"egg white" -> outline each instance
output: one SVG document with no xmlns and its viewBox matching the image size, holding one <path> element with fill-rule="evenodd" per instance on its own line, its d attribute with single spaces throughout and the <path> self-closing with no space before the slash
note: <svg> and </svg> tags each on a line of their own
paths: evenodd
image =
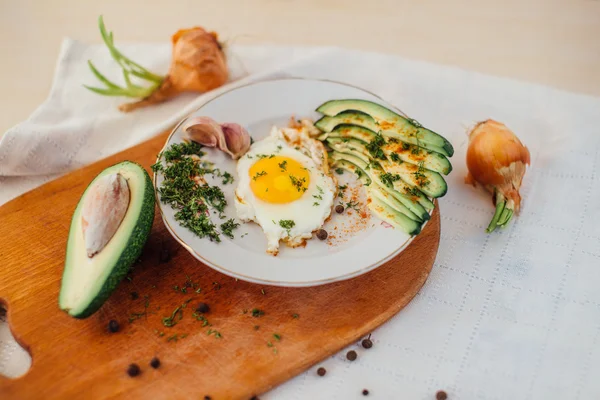
<svg viewBox="0 0 600 400">
<path fill-rule="evenodd" d="M 260 225 L 267 239 L 267 252 L 276 256 L 279 250 L 279 242 L 284 241 L 289 247 L 295 247 L 303 245 L 307 239 L 310 239 L 315 231 L 322 227 L 326 219 L 331 215 L 336 189 L 336 184 L 333 178 L 324 169 L 328 163 L 316 163 L 315 159 L 320 161 L 323 155 L 316 151 L 305 154 L 311 148 L 313 139 L 306 137 L 301 138 L 302 143 L 293 146 L 286 141 L 282 130 L 274 128 L 270 136 L 253 144 L 249 150 L 237 163 L 238 185 L 235 192 L 235 205 L 238 217 L 244 222 L 253 221 Z M 251 179 L 249 171 L 253 164 L 260 160 L 259 155 L 272 155 L 293 158 L 309 171 L 310 177 L 309 185 L 305 193 L 298 199 L 289 203 L 279 204 L 270 203 L 262 200 L 255 196 L 250 186 Z M 280 225 L 280 220 L 292 220 L 296 224 L 289 231 Z M 315 196 L 321 196 L 319 200 Z"/>
</svg>

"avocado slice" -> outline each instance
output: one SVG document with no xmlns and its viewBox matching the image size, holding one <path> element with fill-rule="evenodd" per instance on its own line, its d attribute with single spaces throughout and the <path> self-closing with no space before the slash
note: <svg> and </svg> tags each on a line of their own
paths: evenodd
<svg viewBox="0 0 600 400">
<path fill-rule="evenodd" d="M 422 223 L 416 221 L 410 218 L 401 212 L 391 207 L 374 193 L 370 193 L 369 199 L 371 200 L 368 204 L 369 209 L 377 216 L 381 219 L 387 222 L 396 228 L 403 230 L 412 236 L 417 235 L 421 230 Z"/>
<path fill-rule="evenodd" d="M 139 257 L 151 231 L 155 211 L 153 186 L 147 171 L 137 163 L 125 161 L 105 169 L 92 181 L 83 194 L 73 214 L 67 245 L 66 258 L 59 297 L 59 307 L 75 318 L 87 318 L 100 308 L 128 272 L 131 266 Z M 86 250 L 86 238 L 84 238 L 82 212 L 85 207 L 87 197 L 96 183 L 109 177 L 118 175 L 125 179 L 129 193 L 129 200 L 125 213 L 113 234 L 105 245 L 96 253 L 90 256 Z"/>
<path fill-rule="evenodd" d="M 374 120 L 384 136 L 393 137 L 411 144 L 417 145 L 450 157 L 454 154 L 454 149 L 450 142 L 440 135 L 422 126 L 416 120 L 408 119 L 385 107 L 370 101 L 358 99 L 328 100 L 315 110 L 329 117 L 335 117 L 342 113 L 351 112 L 353 111 L 367 114 Z M 334 123 L 330 121 L 321 121 L 319 129 L 329 128 Z M 372 128 L 372 124 L 370 120 L 364 124 L 362 122 L 356 124 L 363 126 L 368 125 Z M 342 118 L 352 124 L 354 123 L 349 116 Z M 371 129 L 375 131 L 379 130 Z"/>
</svg>

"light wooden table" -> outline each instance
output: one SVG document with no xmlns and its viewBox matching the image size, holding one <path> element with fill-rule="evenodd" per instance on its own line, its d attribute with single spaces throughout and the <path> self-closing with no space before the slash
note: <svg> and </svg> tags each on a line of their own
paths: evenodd
<svg viewBox="0 0 600 400">
<path fill-rule="evenodd" d="M 102 14 L 119 41 L 167 41 L 178 28 L 196 25 L 205 26 L 238 43 L 280 43 L 314 45 L 334 45 L 400 54 L 406 57 L 454 65 L 482 72 L 536 82 L 578 92 L 600 95 L 600 0 L 594 0 L 264 0 L 201 0 L 137 1 L 115 0 L 91 1 L 87 0 L 0 0 L 0 104 L 0 135 L 11 126 L 26 118 L 45 98 L 49 90 L 60 42 L 66 36 L 93 43 L 100 42 L 96 23 L 98 15 Z"/>
</svg>

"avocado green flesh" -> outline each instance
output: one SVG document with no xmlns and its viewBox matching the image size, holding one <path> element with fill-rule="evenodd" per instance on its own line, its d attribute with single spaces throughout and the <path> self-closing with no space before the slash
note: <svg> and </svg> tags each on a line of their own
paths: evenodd
<svg viewBox="0 0 600 400">
<path fill-rule="evenodd" d="M 324 103 L 315 110 L 329 117 L 334 117 L 342 113 L 353 112 L 351 111 L 367 114 L 374 120 L 383 134 L 398 138 L 409 143 L 421 146 L 445 155 L 450 157 L 454 154 L 454 149 L 450 142 L 440 135 L 432 131 L 421 126 L 413 120 L 409 120 L 385 107 L 370 101 L 355 99 L 346 99 L 342 100 L 332 100 Z M 332 122 L 325 121 L 321 126 L 329 126 Z"/>
<path fill-rule="evenodd" d="M 133 162 L 125 161 L 105 169 L 92 181 L 82 196 L 73 215 L 68 239 L 65 264 L 59 297 L 59 307 L 75 318 L 86 318 L 98 310 L 129 271 L 130 267 L 139 257 L 150 232 L 154 216 L 154 195 L 152 183 L 148 174 L 141 166 Z M 87 257 L 82 227 L 82 217 L 81 213 L 86 195 L 94 183 L 104 175 L 119 173 L 126 179 L 130 193 L 130 201 L 124 217 L 116 232 L 103 249 L 91 258 Z"/>
<path fill-rule="evenodd" d="M 422 224 L 409 218 L 409 217 L 391 207 L 379 198 L 376 196 L 372 196 L 368 206 L 371 211 L 379 218 L 387 222 L 396 228 L 403 230 L 411 235 L 415 235 L 420 232 Z"/>
</svg>

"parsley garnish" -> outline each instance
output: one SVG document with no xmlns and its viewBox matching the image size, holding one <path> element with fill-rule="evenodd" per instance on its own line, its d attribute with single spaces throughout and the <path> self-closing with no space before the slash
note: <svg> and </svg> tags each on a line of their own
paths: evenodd
<svg viewBox="0 0 600 400">
<path fill-rule="evenodd" d="M 226 172 L 222 174 L 223 180 L 223 182 L 221 183 L 225 184 L 223 185 L 235 182 L 233 177 L 230 173 Z"/>
<path fill-rule="evenodd" d="M 181 225 L 194 233 L 201 238 L 207 237 L 213 241 L 219 242 L 220 240 L 216 227 L 209 218 L 209 206 L 222 214 L 227 203 L 222 191 L 219 187 L 197 182 L 193 179 L 208 173 L 224 177 L 227 182 L 232 182 L 233 178 L 229 173 L 222 173 L 218 170 L 204 168 L 200 166 L 196 159 L 187 156 L 195 155 L 200 157 L 205 154 L 200 150 L 202 146 L 194 142 L 174 144 L 161 153 L 159 161 L 153 166 L 153 170 L 163 172 L 164 180 L 158 189 L 160 199 L 163 203 L 168 204 L 176 210 L 175 218 Z"/>
<path fill-rule="evenodd" d="M 251 310 L 252 316 L 257 318 L 263 315 L 264 315 L 264 311 L 263 311 L 259 309 L 255 308 Z"/>
<path fill-rule="evenodd" d="M 276 341 L 281 341 L 281 335 L 277 333 L 274 333 L 273 336 Z"/>
<path fill-rule="evenodd" d="M 255 182 L 259 177 L 264 176 L 268 174 L 264 171 L 259 171 L 261 172 L 257 172 L 252 178 Z"/>
<path fill-rule="evenodd" d="M 318 200 L 323 200 L 322 194 L 324 193 L 321 187 L 319 186 L 317 186 L 317 187 L 319 194 L 317 195 L 313 195 L 313 199 L 314 198 Z M 316 202 L 312 205 L 318 205 L 320 204 Z"/>
<path fill-rule="evenodd" d="M 420 192 L 417 188 L 412 187 L 406 187 L 405 189 L 405 193 L 413 196 L 420 197 L 421 193 Z"/>
<path fill-rule="evenodd" d="M 387 186 L 391 188 L 393 188 L 393 182 L 400 180 L 400 175 L 396 174 L 386 173 L 380 175 L 380 178 L 383 183 Z"/>
<path fill-rule="evenodd" d="M 337 188 L 339 188 L 339 191 L 337 195 L 338 197 L 343 198 L 344 196 L 344 191 L 347 189 L 347 185 L 341 185 Z"/>
<path fill-rule="evenodd" d="M 402 161 L 397 153 L 392 153 L 390 157 L 392 161 L 399 163 L 402 163 Z"/>
<path fill-rule="evenodd" d="M 303 191 L 301 192 L 306 192 L 307 188 L 303 186 L 306 182 L 306 178 L 304 177 L 301 179 L 298 178 L 291 174 L 289 176 L 293 186 L 295 186 L 297 188 L 298 192 Z"/>
<path fill-rule="evenodd" d="M 378 134 L 375 137 L 366 147 L 369 152 L 374 158 L 379 159 L 385 160 L 387 159 L 382 149 L 381 150 L 381 146 L 385 144 L 385 140 L 382 135 Z"/>
<path fill-rule="evenodd" d="M 241 225 L 240 224 L 235 222 L 235 218 L 231 218 L 228 220 L 220 225 L 221 231 L 223 234 L 232 239 L 234 238 L 233 234 L 233 230 L 234 230 Z"/>
<path fill-rule="evenodd" d="M 288 236 L 290 236 L 290 230 L 295 226 L 295 222 L 292 220 L 281 220 L 280 219 L 279 224 L 282 228 L 286 229 Z"/>
<path fill-rule="evenodd" d="M 335 171 L 337 174 L 342 175 L 344 171 L 342 168 L 336 168 Z"/>
<path fill-rule="evenodd" d="M 408 143 L 403 142 L 402 145 L 403 150 L 409 150 L 410 146 Z"/>
<path fill-rule="evenodd" d="M 418 165 L 419 165 L 417 170 L 413 173 L 415 176 L 418 186 L 421 187 L 425 186 L 429 184 L 429 181 L 424 173 L 425 171 L 424 164 L 421 160 Z"/>
<path fill-rule="evenodd" d="M 314 201 L 313 206 L 318 206 L 321 204 L 319 202 L 315 202 Z"/>
<path fill-rule="evenodd" d="M 287 167 L 287 160 L 286 160 L 282 161 L 282 162 L 278 164 L 281 169 L 282 172 L 286 171 Z"/>
<path fill-rule="evenodd" d="M 351 201 L 346 203 L 346 208 L 351 208 L 355 210 L 356 211 L 360 211 L 360 205 L 359 203 L 354 201 Z"/>
</svg>

